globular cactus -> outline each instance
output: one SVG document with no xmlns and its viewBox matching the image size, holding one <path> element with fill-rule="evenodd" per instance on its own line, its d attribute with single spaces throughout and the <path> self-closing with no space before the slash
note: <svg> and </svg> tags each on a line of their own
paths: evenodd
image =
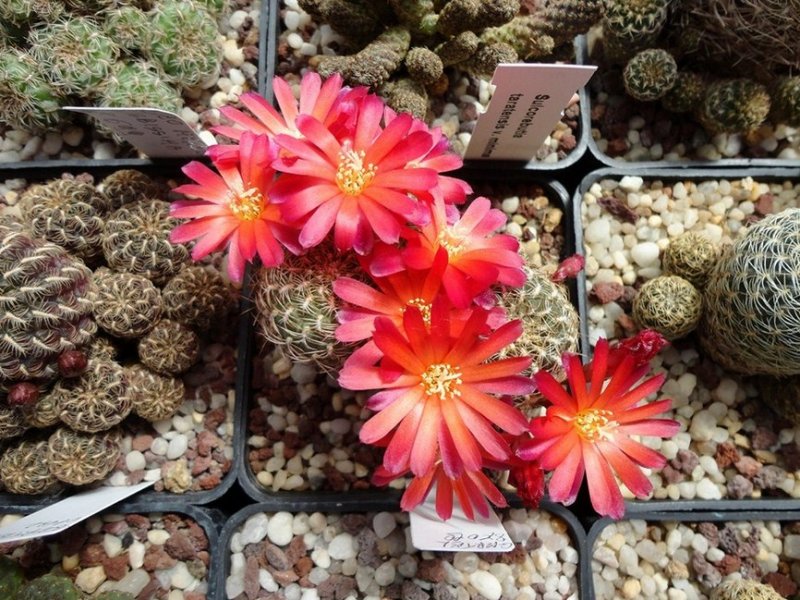
<svg viewBox="0 0 800 600">
<path fill-rule="evenodd" d="M 160 186 L 146 174 L 134 169 L 120 169 L 104 178 L 98 186 L 98 191 L 104 194 L 111 204 L 112 209 L 118 209 L 123 205 L 132 203 L 137 201 L 158 198 L 161 192 Z"/>
<path fill-rule="evenodd" d="M 555 41 L 552 36 L 544 32 L 542 22 L 533 15 L 522 15 L 515 18 L 508 23 L 499 27 L 488 28 L 481 33 L 480 38 L 484 43 L 489 44 L 501 43 L 509 45 L 516 52 L 520 59 L 525 60 L 543 57 L 552 53 L 555 47 Z"/>
<path fill-rule="evenodd" d="M 118 350 L 112 341 L 98 334 L 86 350 L 87 359 L 92 359 L 92 358 L 113 360 L 117 358 L 118 354 Z"/>
<path fill-rule="evenodd" d="M 0 556 L 0 597 L 10 599 L 15 599 L 18 592 L 25 583 L 25 577 L 23 571 L 17 562 L 7 556 Z"/>
<path fill-rule="evenodd" d="M 91 342 L 97 327 L 91 317 L 93 291 L 90 270 L 79 260 L 69 255 L 60 246 L 39 240 L 22 231 L 0 225 L 0 303 L 0 329 L 3 333 L 0 342 L 0 389 L 17 382 L 33 381 L 48 382 L 58 375 L 58 359 L 61 354 L 81 347 Z"/>
<path fill-rule="evenodd" d="M 569 299 L 565 286 L 552 281 L 545 273 L 536 268 L 526 267 L 526 282 L 522 287 L 509 289 L 498 296 L 498 306 L 504 308 L 510 320 L 520 319 L 523 327 L 522 335 L 498 353 L 498 358 L 529 356 L 532 361 L 527 373 L 534 373 L 540 370 L 547 370 L 559 378 L 564 378 L 561 363 L 562 354 L 566 352 L 576 352 L 579 335 L 579 318 L 577 312 Z"/>
<path fill-rule="evenodd" d="M 199 356 L 200 342 L 198 336 L 183 324 L 164 319 L 157 323 L 150 332 L 140 339 L 138 346 L 138 356 L 142 364 L 159 374 L 166 375 L 178 375 L 186 371 L 197 361 Z"/>
<path fill-rule="evenodd" d="M 60 419 L 74 430 L 89 433 L 95 433 L 108 430 L 122 422 L 131 410 L 132 406 L 123 369 L 119 364 L 113 361 L 92 359 L 89 363 L 87 371 L 78 378 L 58 381 L 53 392 L 58 402 Z"/>
<path fill-rule="evenodd" d="M 767 117 L 770 111 L 770 97 L 765 87 L 753 81 L 746 79 L 735 79 L 715 82 L 708 86 L 705 97 L 700 108 L 699 119 L 703 126 L 712 133 L 743 133 L 756 129 Z"/>
<path fill-rule="evenodd" d="M 35 495 L 52 492 L 59 484 L 58 480 L 52 475 L 48 467 L 47 458 L 47 441 L 33 441 L 23 440 L 16 445 L 6 448 L 0 460 L 0 480 L 7 491 L 14 494 Z M 2 595 L 2 580 L 0 580 L 0 597 L 7 598 L 14 596 Z"/>
<path fill-rule="evenodd" d="M 29 225 L 32 233 L 60 246 L 69 252 L 87 261 L 95 260 L 101 253 L 101 237 L 104 227 L 104 218 L 111 208 L 110 204 L 105 196 L 97 192 L 93 185 L 74 179 L 57 179 L 44 184 L 32 186 L 21 195 L 19 202 L 22 215 Z"/>
<path fill-rule="evenodd" d="M 441 43 L 434 48 L 434 52 L 438 55 L 444 67 L 450 66 L 467 60 L 477 49 L 481 43 L 481 39 L 478 35 L 471 31 L 465 31 Z"/>
<path fill-rule="evenodd" d="M 706 83 L 703 77 L 696 73 L 688 71 L 678 71 L 674 84 L 661 98 L 661 103 L 664 108 L 672 112 L 679 113 L 686 113 L 696 110 L 699 106 L 704 96 L 705 92 Z"/>
<path fill-rule="evenodd" d="M 48 439 L 47 465 L 51 472 L 58 480 L 71 485 L 85 485 L 105 478 L 115 465 L 121 453 L 121 435 L 119 431 L 111 430 L 93 434 L 79 432 L 63 427 L 56 430 Z"/>
<path fill-rule="evenodd" d="M 486 79 L 490 80 L 497 66 L 502 63 L 516 63 L 519 57 L 515 49 L 510 45 L 500 42 L 489 44 L 481 44 L 474 54 L 467 60 L 459 64 L 465 71 L 475 77 Z"/>
<path fill-rule="evenodd" d="M 65 8 L 63 4 L 60 0 L 6 0 L 0 4 L 0 20 L 18 27 L 25 27 L 29 24 L 34 22 L 41 21 L 51 22 L 57 20 L 63 13 Z"/>
<path fill-rule="evenodd" d="M 726 580 L 711 591 L 710 600 L 781 600 L 785 597 L 780 594 L 771 586 L 751 579 L 742 579 L 738 580 Z"/>
<path fill-rule="evenodd" d="M 800 319 L 800 296 L 796 293 L 800 286 L 800 209 L 792 208 L 769 216 L 751 226 L 745 235 L 723 250 L 710 275 L 704 291 L 704 312 L 700 332 L 700 339 L 704 349 L 718 364 L 733 371 L 748 374 L 763 374 L 781 377 L 800 374 L 800 328 L 796 327 Z"/>
<path fill-rule="evenodd" d="M 542 31 L 552 37 L 556 46 L 566 43 L 571 44 L 575 37 L 585 33 L 603 17 L 605 10 L 605 0 L 549 0 L 535 16 L 542 22 Z"/>
<path fill-rule="evenodd" d="M 24 410 L 4 405 L 0 405 L 0 440 L 10 439 L 16 437 L 26 432 L 30 428 L 26 422 Z"/>
<path fill-rule="evenodd" d="M 154 107 L 174 113 L 178 113 L 183 106 L 183 100 L 176 88 L 169 84 L 162 74 L 154 65 L 140 61 L 132 61 L 116 65 L 108 79 L 103 82 L 98 98 L 97 106 L 108 107 Z"/>
<path fill-rule="evenodd" d="M 627 93 L 634 98 L 641 101 L 652 101 L 664 97 L 674 85 L 677 77 L 677 63 L 671 54 L 665 50 L 659 49 L 647 49 L 638 53 L 628 61 L 623 72 L 623 81 Z"/>
<path fill-rule="evenodd" d="M 782 123 L 794 127 L 800 127 L 800 75 L 780 77 L 772 86 L 771 93 L 771 116 L 774 121 L 778 123 Z"/>
<path fill-rule="evenodd" d="M 54 386 L 54 388 L 41 396 L 35 405 L 23 411 L 24 420 L 27 426 L 41 429 L 53 426 L 61 422 L 60 415 L 59 400 L 62 390 L 58 386 Z"/>
<path fill-rule="evenodd" d="M 602 20 L 604 45 L 608 58 L 615 59 L 628 58 L 640 50 L 651 46 L 655 43 L 667 20 L 669 4 L 671 0 L 608 0 L 606 4 L 605 13 Z"/>
<path fill-rule="evenodd" d="M 36 60 L 28 53 L 12 49 L 0 51 L 0 121 L 16 129 L 34 133 L 39 133 L 56 127 L 60 121 L 59 111 L 64 101 L 62 95 L 49 83 Z"/>
<path fill-rule="evenodd" d="M 294 361 L 315 363 L 323 371 L 333 373 L 340 367 L 352 351 L 352 345 L 339 342 L 334 338 L 334 331 L 338 327 L 337 312 L 341 306 L 332 289 L 332 282 L 342 275 L 362 280 L 363 275 L 358 263 L 349 255 L 337 253 L 327 246 L 319 246 L 303 256 L 289 256 L 279 269 L 260 269 L 255 278 L 253 292 L 257 313 L 258 331 L 264 339 L 273 344 L 286 356 Z"/>
<path fill-rule="evenodd" d="M 679 276 L 688 281 L 697 288 L 703 288 L 709 273 L 716 262 L 718 254 L 717 246 L 704 235 L 694 232 L 687 232 L 670 241 L 662 257 L 662 270 L 667 274 Z"/>
<path fill-rule="evenodd" d="M 171 418 L 178 411 L 185 399 L 185 390 L 183 382 L 176 378 L 157 374 L 138 364 L 135 364 L 125 368 L 129 395 L 131 399 L 133 410 L 140 417 L 153 422 Z"/>
<path fill-rule="evenodd" d="M 436 25 L 437 31 L 441 34 L 449 37 L 468 30 L 480 30 L 487 27 L 493 27 L 502 25 L 508 22 L 519 12 L 520 4 L 518 0 L 449 0 L 442 7 L 438 14 L 438 19 Z"/>
<path fill-rule="evenodd" d="M 642 285 L 634 299 L 633 304 L 632 317 L 640 329 L 653 329 L 670 341 L 686 336 L 697 327 L 702 313 L 702 297 L 699 291 L 685 279 L 671 274 L 654 278 Z"/>
<path fill-rule="evenodd" d="M 155 326 L 163 310 L 163 303 L 159 289 L 146 277 L 125 272 L 119 273 L 112 272 L 107 269 L 98 269 L 95 279 L 96 287 L 96 294 L 94 306 L 94 316 L 97 323 L 104 331 L 113 336 L 126 339 L 141 337 Z"/>
<path fill-rule="evenodd" d="M 169 216 L 169 203 L 161 200 L 146 200 L 123 206 L 112 213 L 107 219 L 102 241 L 103 250 L 106 261 L 112 269 L 143 275 L 157 284 L 162 284 L 180 271 L 189 259 L 189 250 L 185 244 L 172 244 L 169 240 L 169 234 L 178 224 L 178 220 Z"/>
<path fill-rule="evenodd" d="M 29 38 L 32 55 L 41 66 L 43 72 L 54 88 L 68 94 L 85 94 L 94 90 L 107 78 L 120 53 L 120 49 L 113 40 L 104 33 L 95 22 L 86 17 L 71 17 L 70 19 L 37 27 L 31 30 Z"/>
<path fill-rule="evenodd" d="M 106 34 L 118 44 L 124 51 L 133 52 L 141 50 L 144 46 L 149 36 L 152 26 L 148 15 L 142 10 L 135 6 L 121 6 L 106 13 L 103 23 L 103 28 Z"/>
<path fill-rule="evenodd" d="M 429 49 L 424 47 L 413 47 L 407 53 L 405 59 L 405 66 L 410 77 L 415 81 L 423 85 L 431 84 L 437 81 L 442 75 L 444 67 L 442 61 L 436 53 Z"/>
<path fill-rule="evenodd" d="M 160 65 L 164 73 L 179 86 L 187 88 L 197 86 L 218 73 L 222 57 L 222 49 L 217 39 L 219 31 L 215 18 L 204 8 L 188 0 L 165 0 L 158 3 L 150 14 L 152 23 L 149 38 L 144 52 L 148 59 Z"/>
<path fill-rule="evenodd" d="M 223 315 L 228 304 L 231 300 L 230 291 L 223 278 L 216 270 L 200 266 L 189 266 L 167 282 L 162 291 L 165 317 L 169 319 L 190 327 L 196 327 L 201 330 L 206 329 L 216 320 Z"/>
<path fill-rule="evenodd" d="M 82 594 L 69 577 L 52 574 L 46 574 L 31 581 L 21 588 L 15 600 L 82 600 Z"/>
</svg>

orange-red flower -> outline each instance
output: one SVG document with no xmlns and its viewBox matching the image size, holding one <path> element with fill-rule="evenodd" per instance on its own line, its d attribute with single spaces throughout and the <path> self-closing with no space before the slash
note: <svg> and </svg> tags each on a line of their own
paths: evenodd
<svg viewBox="0 0 800 600">
<path fill-rule="evenodd" d="M 199 162 L 190 162 L 182 171 L 196 183 L 178 186 L 175 191 L 194 199 L 172 202 L 170 213 L 173 217 L 192 219 L 178 226 L 171 232 L 170 239 L 177 244 L 197 239 L 191 254 L 195 260 L 228 246 L 228 273 L 232 280 L 241 282 L 246 262 L 251 262 L 257 253 L 265 266 L 276 266 L 283 261 L 282 245 L 299 253 L 292 230 L 285 225 L 277 206 L 271 202 L 270 195 L 274 174 L 270 165 L 275 156 L 275 148 L 266 136 L 244 132 L 235 153 L 225 146 L 214 146 L 208 151 L 219 174 Z"/>
<path fill-rule="evenodd" d="M 365 423 L 360 432 L 360 441 L 370 444 L 387 442 L 383 463 L 388 472 L 397 475 L 409 470 L 416 476 L 425 476 L 440 459 L 448 476 L 454 477 L 465 471 L 479 471 L 484 465 L 483 453 L 497 461 L 505 461 L 511 454 L 509 444 L 495 428 L 517 435 L 526 430 L 527 422 L 523 414 L 509 403 L 490 394 L 526 394 L 532 389 L 532 381 L 519 375 L 531 361 L 524 357 L 490 361 L 491 357 L 521 335 L 520 321 L 509 322 L 484 337 L 479 334 L 485 330 L 490 312 L 476 306 L 458 334 L 453 336 L 449 312 L 442 301 L 431 307 L 429 326 L 419 308 L 411 307 L 404 311 L 402 330 L 388 317 L 377 317 L 374 322 L 373 344 L 363 346 L 353 353 L 340 372 L 339 384 L 351 390 L 380 390 L 369 399 L 366 407 L 378 412 Z"/>
<path fill-rule="evenodd" d="M 632 438 L 639 435 L 669 437 L 678 432 L 679 424 L 673 420 L 652 418 L 670 408 L 671 400 L 667 399 L 643 404 L 639 403 L 660 388 L 664 380 L 664 374 L 652 377 L 637 385 L 649 368 L 647 364 L 637 365 L 637 359 L 631 354 L 625 355 L 606 383 L 608 372 L 609 348 L 607 340 L 602 339 L 597 342 L 588 383 L 579 358 L 570 354 L 564 355 L 563 362 L 570 389 L 569 394 L 548 372 L 538 371 L 534 377 L 539 392 L 552 403 L 545 416 L 533 418 L 529 426 L 534 439 L 521 443 L 517 454 L 525 460 L 535 460 L 547 471 L 553 471 L 548 487 L 550 498 L 570 505 L 576 498 L 581 483 L 586 473 L 592 505 L 598 514 L 619 518 L 624 515 L 624 503 L 615 475 L 639 498 L 645 498 L 652 490 L 652 485 L 640 468 L 662 468 L 666 458 Z"/>
</svg>

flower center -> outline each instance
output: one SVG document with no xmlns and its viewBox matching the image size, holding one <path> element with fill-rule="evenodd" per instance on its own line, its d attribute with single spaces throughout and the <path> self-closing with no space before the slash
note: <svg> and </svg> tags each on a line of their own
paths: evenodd
<svg viewBox="0 0 800 600">
<path fill-rule="evenodd" d="M 579 435 L 584 439 L 591 442 L 597 441 L 604 434 L 604 429 L 612 423 L 610 419 L 613 413 L 611 411 L 599 409 L 587 409 L 577 414 L 574 420 L 574 423 Z"/>
<path fill-rule="evenodd" d="M 431 304 L 427 302 L 422 298 L 417 297 L 412 299 L 407 302 L 406 308 L 411 307 L 415 307 L 420 310 L 423 320 L 426 326 L 430 326 L 431 314 Z"/>
<path fill-rule="evenodd" d="M 345 146 L 339 154 L 339 163 L 336 175 L 336 181 L 340 190 L 347 195 L 354 196 L 361 194 L 373 179 L 377 171 L 377 167 L 371 163 L 367 165 L 364 165 L 365 151 L 356 151 Z"/>
<path fill-rule="evenodd" d="M 245 221 L 252 221 L 259 218 L 264 208 L 265 200 L 263 195 L 257 188 L 253 187 L 237 195 L 233 196 L 229 203 L 229 207 L 232 213 L 239 219 Z"/>
<path fill-rule="evenodd" d="M 461 384 L 461 370 L 447 363 L 438 363 L 430 365 L 422 375 L 422 383 L 425 393 L 430 396 L 438 396 L 440 400 L 445 400 L 455 397 L 461 396 L 461 392 L 457 386 Z"/>
<path fill-rule="evenodd" d="M 445 228 L 439 233 L 437 238 L 438 244 L 446 250 L 450 258 L 460 255 L 459 254 L 466 249 L 462 244 L 464 238 L 454 235 L 450 228 Z"/>
</svg>

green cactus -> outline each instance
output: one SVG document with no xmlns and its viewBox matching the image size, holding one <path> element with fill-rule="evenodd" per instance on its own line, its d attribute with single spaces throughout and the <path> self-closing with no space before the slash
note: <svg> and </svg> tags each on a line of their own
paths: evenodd
<svg viewBox="0 0 800 600">
<path fill-rule="evenodd" d="M 335 339 L 334 332 L 338 325 L 336 314 L 341 305 L 332 289 L 332 282 L 343 275 L 363 280 L 362 271 L 352 256 L 335 252 L 330 246 L 319 246 L 312 251 L 300 257 L 290 256 L 279 269 L 259 269 L 254 282 L 254 299 L 257 312 L 258 331 L 262 337 L 279 348 L 284 355 L 295 361 L 315 363 L 323 371 L 333 373 L 339 368 L 352 351 L 352 344 L 344 344 Z"/>
<path fill-rule="evenodd" d="M 778 593 L 774 588 L 769 585 L 760 583 L 758 581 L 747 579 L 729 580 L 722 583 L 712 590 L 710 596 L 710 600 L 781 600 L 785 597 Z"/>
<path fill-rule="evenodd" d="M 0 480 L 7 491 L 14 494 L 34 495 L 52 492 L 58 485 L 58 481 L 50 472 L 47 465 L 47 442 L 23 440 L 17 444 L 6 448 L 0 460 Z M 8 588 L 4 588 L 5 580 L 0 566 L 0 598 L 14 598 L 13 594 L 2 592 L 8 592 Z"/>
<path fill-rule="evenodd" d="M 124 50 L 131 52 L 139 51 L 143 48 L 150 33 L 152 25 L 148 16 L 143 10 L 135 6 L 122 6 L 107 13 L 103 22 L 103 28 L 106 34 L 111 38 Z"/>
<path fill-rule="evenodd" d="M 778 79 L 773 85 L 771 93 L 772 107 L 771 117 L 775 122 L 785 124 L 794 127 L 800 127 L 800 76 L 786 76 Z"/>
<path fill-rule="evenodd" d="M 63 352 L 80 348 L 90 342 L 96 331 L 96 326 L 91 317 L 92 301 L 91 271 L 79 260 L 69 255 L 59 246 L 30 237 L 29 233 L 0 225 L 0 302 L 0 329 L 3 333 L 3 343 L 0 347 L 0 388 L 17 382 L 32 381 L 49 382 L 58 376 L 58 358 Z"/>
<path fill-rule="evenodd" d="M 184 325 L 164 318 L 144 336 L 140 340 L 138 344 L 138 356 L 142 364 L 151 370 L 162 375 L 178 375 L 184 372 L 198 361 L 200 349 L 200 341 L 197 335 L 190 329 Z"/>
<path fill-rule="evenodd" d="M 712 270 L 704 291 L 704 312 L 700 330 L 700 340 L 707 353 L 723 367 L 739 373 L 772 375 L 780 377 L 800 374 L 800 330 L 796 325 L 800 318 L 800 306 L 798 274 L 800 270 L 800 209 L 793 208 L 768 216 L 751 226 L 745 235 L 723 250 L 720 258 Z"/>
<path fill-rule="evenodd" d="M 526 60 L 543 57 L 552 53 L 555 47 L 555 40 L 549 34 L 545 33 L 542 21 L 530 14 L 516 17 L 506 24 L 498 27 L 488 28 L 481 33 L 480 37 L 481 41 L 487 44 L 503 43 L 512 47 L 522 60 Z"/>
<path fill-rule="evenodd" d="M 768 376 L 762 376 L 755 379 L 754 383 L 760 400 L 767 405 L 779 416 L 789 421 L 796 427 L 800 426 L 800 376 L 793 376 L 780 378 Z"/>
<path fill-rule="evenodd" d="M 632 316 L 638 327 L 652 329 L 660 333 L 670 341 L 686 336 L 697 327 L 701 317 L 702 307 L 702 297 L 699 291 L 688 281 L 680 277 L 672 275 L 663 275 L 650 280 L 641 286 L 633 302 Z"/>
<path fill-rule="evenodd" d="M 82 600 L 82 594 L 69 578 L 52 574 L 46 574 L 27 583 L 18 593 L 16 600 Z"/>
<path fill-rule="evenodd" d="M 47 464 L 52 474 L 62 482 L 72 485 L 85 485 L 103 479 L 114 467 L 121 453 L 121 433 L 116 429 L 92 434 L 77 432 L 65 427 L 60 427 L 48 438 Z M 60 596 L 45 596 L 42 600 L 51 600 Z"/>
<path fill-rule="evenodd" d="M 425 119 L 428 106 L 428 98 L 425 87 L 411 79 L 405 78 L 401 78 L 387 83 L 381 88 L 380 93 L 385 99 L 388 106 L 399 113 L 409 113 L 420 119 Z"/>
<path fill-rule="evenodd" d="M 104 226 L 104 218 L 111 207 L 106 197 L 96 191 L 94 185 L 74 179 L 57 179 L 41 185 L 33 185 L 21 195 L 19 202 L 22 215 L 27 222 L 33 234 L 59 245 L 69 252 L 87 261 L 92 261 L 101 254 L 101 236 Z"/>
<path fill-rule="evenodd" d="M 705 236 L 695 232 L 687 232 L 672 240 L 671 240 L 662 257 L 662 269 L 667 274 L 680 276 L 700 290 L 704 287 L 710 272 L 717 260 L 718 255 L 717 246 Z"/>
<path fill-rule="evenodd" d="M 608 0 L 602 21 L 604 46 L 606 53 L 606 58 L 612 60 L 625 60 L 640 50 L 653 46 L 662 30 L 667 20 L 669 5 L 671 0 Z"/>
<path fill-rule="evenodd" d="M 25 577 L 21 568 L 17 562 L 6 556 L 0 556 L 0 597 L 10 600 L 14 600 L 19 590 L 25 583 Z"/>
<path fill-rule="evenodd" d="M 632 97 L 641 101 L 652 101 L 661 98 L 674 86 L 677 75 L 677 64 L 670 53 L 661 49 L 647 49 L 638 53 L 629 60 L 623 72 L 623 80 L 626 91 Z"/>
<path fill-rule="evenodd" d="M 755 129 L 760 126 L 767 117 L 770 111 L 770 97 L 765 87 L 753 81 L 746 79 L 736 79 L 716 82 L 708 86 L 705 97 L 700 108 L 699 120 L 706 129 L 713 133 L 744 133 Z"/>
<path fill-rule="evenodd" d="M 38 27 L 31 30 L 29 37 L 32 57 L 41 65 L 42 71 L 56 89 L 64 93 L 84 95 L 91 93 L 107 78 L 120 53 L 120 47 L 105 34 L 95 22 L 86 17 L 73 17 L 68 20 Z"/>
<path fill-rule="evenodd" d="M 416 36 L 428 37 L 434 34 L 436 30 L 436 24 L 438 20 L 432 0 L 388 0 L 392 10 L 396 16 L 400 24 L 405 26 Z"/>
<path fill-rule="evenodd" d="M 181 87 L 194 87 L 218 73 L 222 56 L 222 50 L 218 40 L 219 32 L 216 20 L 208 11 L 189 0 L 165 0 L 157 5 L 150 14 L 152 20 L 151 31 L 144 53 L 153 62 L 159 65 L 166 75 Z"/>
<path fill-rule="evenodd" d="M 65 8 L 63 4 L 60 0 L 4 0 L 0 5 L 0 20 L 19 27 L 27 27 L 31 22 L 42 21 L 52 22 L 58 19 L 63 13 Z"/>
<path fill-rule="evenodd" d="M 19 436 L 29 429 L 25 419 L 25 415 L 24 410 L 4 405 L 0 405 L 0 440 L 4 440 L 13 438 Z"/>
<path fill-rule="evenodd" d="M 38 63 L 28 53 L 12 49 L 0 50 L 0 121 L 11 127 L 32 133 L 39 133 L 59 126 L 60 117 L 59 110 L 63 103 L 63 98 L 47 80 L 42 72 Z"/>
<path fill-rule="evenodd" d="M 148 107 L 157 108 L 178 114 L 183 106 L 183 100 L 176 88 L 166 81 L 164 77 L 155 66 L 145 62 L 137 61 L 117 64 L 107 80 L 103 82 L 98 98 L 97 105 L 105 107 Z M 109 130 L 99 127 L 105 134 L 111 134 Z"/>
<path fill-rule="evenodd" d="M 696 73 L 687 71 L 678 71 L 674 84 L 661 99 L 661 103 L 664 108 L 675 113 L 684 113 L 696 110 L 699 106 L 705 93 L 706 84 L 704 78 L 700 75 Z"/>
</svg>

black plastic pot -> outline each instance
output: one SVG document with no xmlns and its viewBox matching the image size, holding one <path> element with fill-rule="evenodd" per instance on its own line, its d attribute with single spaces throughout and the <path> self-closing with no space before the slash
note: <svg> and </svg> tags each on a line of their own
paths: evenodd
<svg viewBox="0 0 800 600">
<path fill-rule="evenodd" d="M 647 173 L 633 169 L 606 168 L 589 173 L 580 184 L 573 198 L 574 236 L 577 252 L 583 255 L 584 249 L 581 210 L 583 196 L 595 182 L 605 179 L 619 180 L 625 175 L 642 177 L 646 181 L 660 180 L 665 182 L 690 181 L 700 181 L 724 179 L 731 180 L 749 176 L 757 181 L 771 182 L 791 180 L 800 182 L 800 169 L 784 169 L 752 168 L 744 170 L 740 169 L 661 169 Z M 770 498 L 759 499 L 725 499 L 709 501 L 693 500 L 668 500 L 626 501 L 627 514 L 634 515 L 658 511 L 715 510 L 735 511 L 756 510 L 796 510 L 799 500 L 791 498 Z M 580 312 L 581 334 L 581 347 L 584 361 L 590 360 L 594 350 L 589 342 L 588 325 L 589 303 L 586 288 L 586 274 L 582 271 L 576 281 L 577 289 L 576 297 Z"/>
<path fill-rule="evenodd" d="M 179 179 L 183 177 L 178 168 L 179 163 L 171 162 L 155 164 L 149 161 L 139 161 L 133 165 L 128 161 L 121 160 L 109 165 L 109 161 L 86 161 L 79 163 L 48 162 L 43 164 L 17 163 L 9 167 L 0 164 L 0 181 L 19 178 L 32 182 L 45 181 L 58 178 L 65 173 L 77 174 L 88 173 L 94 176 L 97 180 L 122 168 L 135 168 L 153 177 L 172 178 Z M 236 468 L 233 463 L 230 469 L 222 479 L 219 485 L 213 489 L 205 491 L 191 491 L 181 494 L 169 492 L 145 491 L 136 496 L 142 501 L 155 502 L 172 501 L 190 504 L 207 504 L 222 497 L 233 484 L 236 478 Z M 53 495 L 41 496 L 26 496 L 0 492 L 0 504 L 21 507 L 39 507 L 51 504 L 71 491 L 61 491 Z"/>
<path fill-rule="evenodd" d="M 586 97 L 586 105 L 581 105 L 582 128 L 586 133 L 588 154 L 602 166 L 628 170 L 641 169 L 645 170 L 660 169 L 704 169 L 709 168 L 716 169 L 733 167 L 778 168 L 800 167 L 800 159 L 758 158 L 725 158 L 717 160 L 699 160 L 669 161 L 665 160 L 631 161 L 622 160 L 612 157 L 600 150 L 592 133 L 592 126 L 591 111 L 593 104 L 590 83 L 584 90 Z M 581 49 L 576 51 L 578 63 L 587 65 L 594 64 L 590 58 L 586 36 L 581 36 L 577 39 Z M 690 118 L 680 115 L 675 115 L 676 119 Z M 598 70 L 594 77 L 599 77 L 602 73 Z"/>
<path fill-rule="evenodd" d="M 398 511 L 397 505 L 391 502 L 375 503 L 359 507 L 331 506 L 325 501 L 302 501 L 298 503 L 290 501 L 284 504 L 268 503 L 253 504 L 242 509 L 229 518 L 222 529 L 220 535 L 218 552 L 214 553 L 216 579 L 213 597 L 217 600 L 228 600 L 225 591 L 225 584 L 230 572 L 230 549 L 231 537 L 248 518 L 257 513 L 273 513 L 281 510 L 294 513 L 305 512 L 319 512 L 328 513 Z M 582 566 L 588 559 L 585 530 L 576 517 L 567 509 L 560 505 L 543 500 L 539 509 L 550 513 L 562 519 L 567 525 L 574 545 L 579 555 L 577 572 L 579 596 L 588 600 L 590 597 L 583 594 L 590 581 L 586 579 L 586 573 L 592 574 Z M 512 507 L 520 507 L 517 502 Z"/>
<path fill-rule="evenodd" d="M 290 506 L 294 509 L 308 506 L 319 507 L 339 512 L 373 510 L 389 501 L 394 507 L 398 506 L 401 491 L 388 489 L 372 489 L 340 492 L 326 491 L 269 491 L 259 484 L 248 460 L 249 449 L 247 443 L 249 435 L 247 425 L 249 412 L 255 405 L 255 396 L 251 384 L 254 358 L 259 349 L 260 340 L 256 340 L 254 321 L 255 310 L 249 278 L 243 292 L 243 301 L 239 334 L 238 377 L 237 401 L 234 438 L 236 467 L 239 484 L 248 496 L 268 509 Z M 495 183 L 515 186 L 540 185 L 553 204 L 564 211 L 562 225 L 565 242 L 562 258 L 575 252 L 575 239 L 570 224 L 574 222 L 573 206 L 565 189 L 560 183 L 543 179 L 530 171 L 503 172 L 499 171 L 492 172 L 476 171 L 465 168 L 453 174 L 473 184 L 482 183 Z M 574 304 L 579 295 L 576 280 L 569 280 L 569 291 Z"/>
</svg>

